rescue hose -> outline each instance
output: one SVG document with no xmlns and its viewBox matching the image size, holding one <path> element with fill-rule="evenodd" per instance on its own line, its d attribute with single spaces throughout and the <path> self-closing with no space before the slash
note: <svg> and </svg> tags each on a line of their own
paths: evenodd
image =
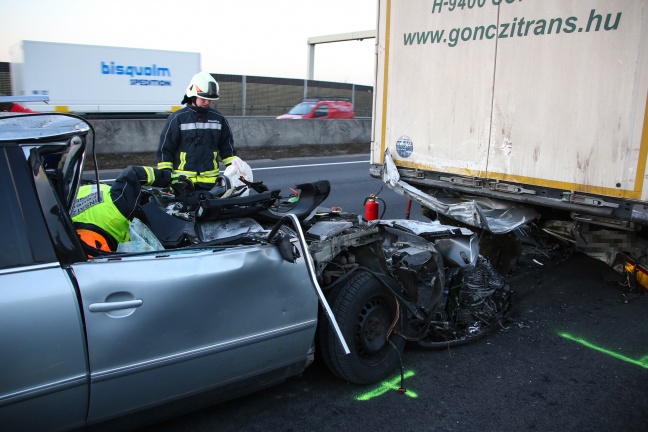
<svg viewBox="0 0 648 432">
<path fill-rule="evenodd" d="M 395 327 L 397 323 L 400 318 L 400 305 L 397 297 L 395 295 L 396 311 L 395 318 L 390 327 L 386 335 L 386 339 L 387 341 L 395 351 L 398 357 L 399 361 L 400 370 L 401 384 L 398 390 L 399 394 L 403 394 L 407 391 L 404 384 L 405 381 L 403 364 L 401 356 L 399 351 L 393 342 L 389 338 Z"/>
</svg>

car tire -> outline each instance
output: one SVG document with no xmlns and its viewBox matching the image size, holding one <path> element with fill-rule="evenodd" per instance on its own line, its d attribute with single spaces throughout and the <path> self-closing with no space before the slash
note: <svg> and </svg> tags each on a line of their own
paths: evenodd
<svg viewBox="0 0 648 432">
<path fill-rule="evenodd" d="M 331 371 L 341 378 L 356 384 L 369 384 L 377 382 L 385 378 L 399 367 L 400 357 L 405 345 L 405 340 L 397 334 L 401 332 L 403 325 L 403 312 L 394 295 L 371 273 L 364 271 L 358 271 L 348 280 L 330 301 L 331 308 L 351 353 L 346 355 L 332 327 L 324 316 L 320 321 L 319 338 L 318 342 L 321 356 Z M 389 337 L 390 342 L 385 338 L 398 312 L 399 317 Z"/>
</svg>

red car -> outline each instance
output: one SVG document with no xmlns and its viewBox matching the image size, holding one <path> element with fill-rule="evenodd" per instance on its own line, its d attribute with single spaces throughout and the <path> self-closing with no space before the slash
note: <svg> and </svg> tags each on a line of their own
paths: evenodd
<svg viewBox="0 0 648 432">
<path fill-rule="evenodd" d="M 331 97 L 329 98 L 303 98 L 299 104 L 294 107 L 286 114 L 277 117 L 277 119 L 311 119 L 315 118 L 320 119 L 354 119 L 354 114 L 353 107 L 348 98 L 337 98 Z"/>
</svg>

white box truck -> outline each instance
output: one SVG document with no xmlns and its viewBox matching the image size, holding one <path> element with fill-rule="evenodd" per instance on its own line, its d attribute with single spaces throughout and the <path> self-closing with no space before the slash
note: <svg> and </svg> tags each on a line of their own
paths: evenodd
<svg viewBox="0 0 648 432">
<path fill-rule="evenodd" d="M 545 230 L 612 264 L 618 252 L 646 255 L 641 239 L 648 223 L 648 19 L 647 0 L 382 0 L 378 1 L 377 60 L 371 162 L 371 176 L 381 177 L 395 190 L 439 214 L 493 233 L 508 233 L 534 219 L 543 222 Z"/>
<path fill-rule="evenodd" d="M 47 95 L 50 99 L 50 105 L 36 104 L 26 106 L 35 110 L 84 113 L 111 113 L 115 112 L 156 113 L 171 111 L 179 108 L 182 97 L 192 76 L 199 71 L 201 66 L 199 53 L 44 42 L 38 41 L 23 41 L 11 51 L 12 60 L 11 65 L 12 91 L 15 96 Z"/>
</svg>

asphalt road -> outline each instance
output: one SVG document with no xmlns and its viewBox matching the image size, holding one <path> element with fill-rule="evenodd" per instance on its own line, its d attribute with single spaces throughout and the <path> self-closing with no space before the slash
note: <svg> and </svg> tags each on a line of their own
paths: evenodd
<svg viewBox="0 0 648 432">
<path fill-rule="evenodd" d="M 403 358 L 407 393 L 398 394 L 399 374 L 382 384 L 363 386 L 352 385 L 335 377 L 317 360 L 302 376 L 270 389 L 155 425 L 142 431 L 336 431 L 602 431 L 645 432 L 648 428 L 648 328 L 645 324 L 648 310 L 648 296 L 631 299 L 622 286 L 604 281 L 617 275 L 605 264 L 582 255 L 576 255 L 552 268 L 521 266 L 508 279 L 514 288 L 518 302 L 518 318 L 504 329 L 470 345 L 439 351 L 406 350 Z"/>
<path fill-rule="evenodd" d="M 250 161 L 255 180 L 263 180 L 266 185 L 271 188 L 278 188 L 283 190 L 296 184 L 326 179 L 331 182 L 331 193 L 327 199 L 322 205 L 328 207 L 338 207 L 349 213 L 364 214 L 364 201 L 371 194 L 376 195 L 379 200 L 380 214 L 383 218 L 406 218 L 407 200 L 390 189 L 379 179 L 371 178 L 369 172 L 370 164 L 368 155 L 350 155 L 352 156 L 313 157 L 293 159 L 284 159 L 272 161 Z M 419 204 L 412 204 L 410 218 L 423 220 Z"/>
<path fill-rule="evenodd" d="M 270 389 L 142 429 L 146 432 L 189 431 L 455 431 L 606 431 L 645 432 L 648 428 L 648 327 L 645 323 L 648 310 L 648 296 L 634 297 L 618 284 L 604 281 L 617 276 L 607 265 L 583 255 L 576 255 L 550 269 L 533 264 L 520 266 L 508 279 L 515 291 L 519 316 L 504 329 L 472 344 L 440 351 L 407 350 L 403 356 L 407 393 L 401 394 L 396 391 L 400 383 L 398 375 L 381 384 L 366 386 L 353 385 L 336 378 L 317 360 L 302 376 Z"/>
<path fill-rule="evenodd" d="M 526 256 L 507 278 L 514 290 L 517 301 L 517 318 L 500 331 L 472 344 L 439 351 L 406 350 L 403 359 L 407 392 L 401 395 L 396 390 L 400 384 L 398 373 L 384 383 L 367 386 L 352 385 L 333 376 L 318 359 L 301 376 L 269 389 L 154 425 L 140 432 L 165 431 L 388 431 L 648 431 L 648 295 L 639 295 L 618 283 L 619 275 L 602 262 L 577 254 L 557 263 L 539 256 Z M 363 197 L 378 190 L 382 182 L 368 177 L 368 165 L 350 163 L 318 166 L 302 161 L 298 163 L 287 161 L 286 166 L 307 165 L 290 168 L 250 163 L 255 170 L 255 179 L 262 179 L 271 187 L 318 179 L 325 174 L 332 182 L 332 194 L 324 204 L 355 212 L 361 210 Z M 388 198 L 388 218 L 401 216 L 406 200 L 390 191 L 379 194 Z"/>
<path fill-rule="evenodd" d="M 380 215 L 385 218 L 406 218 L 407 200 L 391 190 L 379 179 L 371 178 L 369 174 L 369 155 L 347 155 L 344 156 L 289 158 L 273 160 L 247 160 L 253 170 L 254 181 L 262 181 L 271 189 L 281 189 L 284 193 L 289 193 L 288 188 L 293 187 L 298 184 L 326 179 L 331 182 L 331 193 L 327 199 L 322 205 L 328 207 L 338 207 L 349 213 L 363 214 L 365 199 L 371 194 L 378 195 L 380 208 Z M 429 220 L 420 214 L 420 205 L 415 203 L 411 205 L 410 219 Z M 105 170 L 100 172 L 102 180 L 113 179 L 118 175 L 120 170 Z M 85 173 L 84 178 L 91 178 L 90 173 Z"/>
</svg>

